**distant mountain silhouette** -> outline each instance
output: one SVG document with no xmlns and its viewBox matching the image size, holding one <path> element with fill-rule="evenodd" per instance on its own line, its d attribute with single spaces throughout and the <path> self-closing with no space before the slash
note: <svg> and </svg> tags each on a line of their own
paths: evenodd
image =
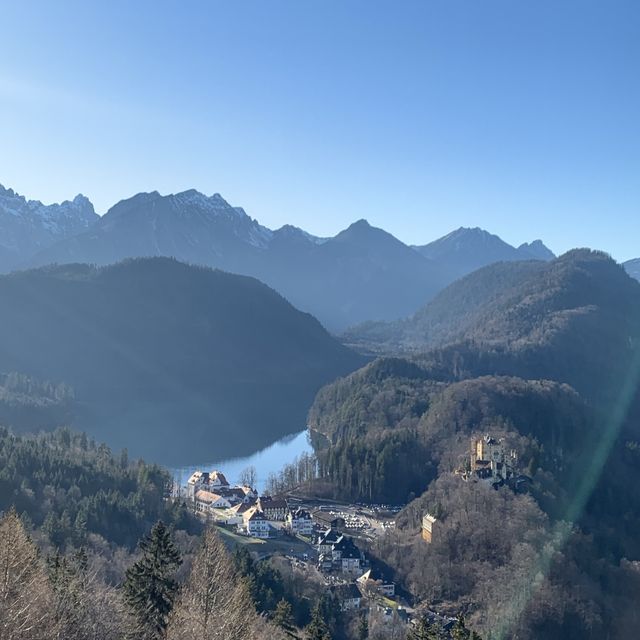
<svg viewBox="0 0 640 640">
<path fill-rule="evenodd" d="M 219 194 L 209 197 L 193 190 L 163 197 L 158 192 L 139 194 L 114 206 L 88 231 L 43 250 L 33 259 L 33 264 L 85 262 L 105 265 L 130 257 L 171 256 L 186 262 L 210 266 L 257 277 L 276 289 L 300 309 L 314 314 L 328 327 L 335 330 L 368 319 L 392 319 L 410 313 L 425 302 L 453 278 L 450 274 L 432 261 L 424 258 L 386 232 L 372 227 L 364 220 L 358 221 L 332 239 L 320 239 L 290 225 L 273 232 L 251 218 L 240 208 L 230 206 Z"/>
<path fill-rule="evenodd" d="M 163 256 L 255 277 L 273 287 L 299 309 L 312 313 L 330 330 L 339 331 L 362 322 L 395 320 L 414 312 L 452 281 L 480 267 L 501 260 L 551 259 L 553 255 L 539 240 L 516 248 L 481 229 L 460 229 L 428 245 L 411 248 L 384 231 L 359 220 L 332 238 L 319 238 L 289 224 L 273 231 L 252 218 L 240 207 L 232 206 L 218 194 L 207 196 L 195 190 L 163 196 L 157 192 L 141 193 L 117 203 L 101 218 L 96 215 L 90 202 L 82 196 L 58 205 L 45 206 L 2 189 L 0 193 L 0 273 L 20 268 L 55 264 L 82 263 L 108 265 L 127 258 Z"/>
<path fill-rule="evenodd" d="M 522 258 L 519 259 L 525 259 L 529 258 L 548 261 L 553 259 L 557 256 L 539 239 L 529 243 L 524 243 L 518 247 L 518 252 Z"/>
<path fill-rule="evenodd" d="M 305 428 L 307 411 L 319 386 L 360 366 L 365 361 L 332 338 L 313 317 L 298 311 L 273 290 L 254 279 L 182 264 L 170 258 L 136 259 L 100 269 L 81 264 L 46 268 L 0 276 L 0 369 L 72 385 L 75 390 L 78 425 L 111 444 L 171 465 L 249 453 L 281 437 Z"/>
<path fill-rule="evenodd" d="M 311 239 L 303 246 L 287 242 L 273 247 L 260 272 L 265 281 L 281 292 L 297 306 L 316 315 L 331 329 L 338 330 L 366 319 L 377 318 L 395 318 L 411 312 L 435 295 L 451 278 L 448 272 L 435 262 L 424 258 L 387 232 L 371 226 L 364 220 L 359 220 L 332 238 L 322 241 Z"/>
<path fill-rule="evenodd" d="M 462 227 L 447 235 L 426 245 L 414 247 L 420 254 L 441 264 L 457 277 L 461 277 L 477 269 L 493 263 L 504 261 L 517 261 L 534 259 L 539 260 L 550 260 L 556 256 L 539 240 L 524 244 L 517 248 L 510 245 L 497 236 L 479 228 L 466 228 Z"/>
</svg>

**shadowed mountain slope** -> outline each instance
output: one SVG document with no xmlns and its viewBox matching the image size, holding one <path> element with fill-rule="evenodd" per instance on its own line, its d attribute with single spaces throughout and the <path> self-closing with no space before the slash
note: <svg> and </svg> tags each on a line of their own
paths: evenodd
<svg viewBox="0 0 640 640">
<path fill-rule="evenodd" d="M 629 364 L 629 355 L 640 342 L 640 285 L 626 274 L 623 268 L 604 254 L 587 250 L 574 250 L 549 263 L 539 262 L 501 263 L 486 267 L 452 284 L 412 317 L 395 323 L 365 325 L 348 333 L 346 341 L 382 351 L 425 354 L 432 368 L 445 370 L 458 377 L 499 373 L 520 375 L 529 378 L 548 378 L 570 383 L 588 393 L 603 391 L 608 379 L 602 375 L 608 371 L 614 381 Z"/>
<path fill-rule="evenodd" d="M 249 453 L 276 439 L 304 428 L 308 408 L 319 386 L 361 365 L 364 360 L 333 339 L 313 317 L 298 311 L 275 292 L 255 279 L 183 264 L 171 259 L 157 258 L 128 261 L 106 268 L 72 265 L 16 273 L 0 278 L 0 369 L 68 383 L 75 389 L 79 425 L 111 443 L 171 464 Z"/>
<path fill-rule="evenodd" d="M 350 325 L 370 319 L 387 320 L 407 315 L 423 304 L 452 279 L 449 270 L 422 256 L 387 233 L 360 220 L 333 238 L 320 239 L 290 225 L 273 232 L 251 218 L 240 208 L 231 206 L 218 194 L 208 197 L 194 190 L 163 196 L 156 192 L 139 194 L 115 205 L 88 231 L 43 250 L 31 261 L 36 265 L 72 263 L 78 262 L 105 265 L 130 257 L 170 256 L 186 262 L 219 268 L 236 273 L 254 276 L 276 289 L 298 308 L 311 313 L 332 330 L 340 330 Z"/>
</svg>

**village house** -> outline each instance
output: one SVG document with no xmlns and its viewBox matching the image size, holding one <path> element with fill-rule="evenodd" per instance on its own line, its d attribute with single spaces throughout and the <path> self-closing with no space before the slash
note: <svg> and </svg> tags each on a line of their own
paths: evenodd
<svg viewBox="0 0 640 640">
<path fill-rule="evenodd" d="M 349 540 L 350 544 L 347 544 L 341 553 L 340 566 L 342 573 L 355 574 L 359 574 L 362 570 L 363 555 L 353 542 Z"/>
<path fill-rule="evenodd" d="M 244 520 L 247 533 L 250 537 L 265 538 L 269 538 L 271 527 L 267 518 L 257 507 L 254 507 L 245 512 Z"/>
<path fill-rule="evenodd" d="M 309 512 L 298 507 L 297 509 L 288 511 L 286 519 L 286 528 L 293 534 L 297 534 L 305 536 L 311 536 L 313 532 L 313 521 Z"/>
<path fill-rule="evenodd" d="M 336 529 L 329 529 L 318 535 L 317 542 L 317 550 L 319 555 L 324 554 L 330 556 L 331 558 L 333 546 L 343 537 Z"/>
<path fill-rule="evenodd" d="M 274 498 L 263 496 L 258 499 L 258 506 L 268 520 L 277 521 L 285 521 L 288 510 L 288 505 L 285 499 Z"/>
<path fill-rule="evenodd" d="M 231 503 L 224 497 L 202 489 L 196 492 L 194 501 L 196 513 L 207 513 L 212 509 L 222 509 L 231 507 Z"/>
<path fill-rule="evenodd" d="M 319 555 L 317 567 L 319 571 L 324 572 L 328 572 L 332 570 L 333 566 L 333 560 L 330 552 L 328 553 L 322 553 Z"/>
<path fill-rule="evenodd" d="M 208 473 L 200 471 L 195 471 L 190 477 L 187 482 L 187 494 L 190 500 L 195 500 L 195 493 L 202 488 L 203 488 L 208 481 Z"/>
<path fill-rule="evenodd" d="M 217 470 L 214 470 L 209 473 L 209 484 L 210 488 L 215 489 L 226 487 L 230 487 L 229 483 L 223 473 Z"/>
<path fill-rule="evenodd" d="M 330 592 L 339 602 L 342 611 L 348 611 L 357 609 L 361 606 L 362 596 L 356 584 L 354 583 L 350 583 L 346 584 L 341 584 L 330 587 Z"/>
<path fill-rule="evenodd" d="M 319 557 L 318 568 L 322 571 L 336 570 L 349 574 L 361 574 L 364 562 L 364 555 L 351 539 L 332 529 L 329 529 L 317 539 L 317 549 Z"/>
<path fill-rule="evenodd" d="M 243 492 L 248 500 L 253 500 L 257 498 L 258 496 L 257 492 L 252 487 L 245 485 L 243 485 L 239 487 Z"/>
<path fill-rule="evenodd" d="M 355 581 L 364 589 L 377 592 L 387 597 L 391 598 L 395 596 L 395 583 L 389 579 L 379 570 L 375 568 L 370 568 Z"/>
<path fill-rule="evenodd" d="M 244 516 L 245 513 L 251 509 L 256 506 L 256 500 L 248 502 L 242 502 L 232 506 L 231 511 L 236 515 L 240 516 Z"/>
<path fill-rule="evenodd" d="M 403 607 L 392 608 L 379 604 L 375 607 L 381 621 L 385 624 L 390 624 L 397 622 L 403 625 L 407 625 L 410 620 L 407 610 Z"/>
</svg>

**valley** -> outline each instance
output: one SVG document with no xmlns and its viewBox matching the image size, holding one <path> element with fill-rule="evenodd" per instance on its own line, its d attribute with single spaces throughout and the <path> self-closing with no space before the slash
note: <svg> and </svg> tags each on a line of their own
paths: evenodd
<svg viewBox="0 0 640 640">
<path fill-rule="evenodd" d="M 314 238 L 298 230 L 270 231 L 218 197 L 187 192 L 173 196 L 146 193 L 118 204 L 93 230 L 50 244 L 32 259 L 45 262 L 59 250 L 65 258 L 99 262 L 45 265 L 0 276 L 0 365 L 5 372 L 0 383 L 0 456 L 5 455 L 0 508 L 19 507 L 45 549 L 88 549 L 93 562 L 111 562 L 99 569 L 105 585 L 123 581 L 137 540 L 159 516 L 171 522 L 181 550 L 198 571 L 192 544 L 206 527 L 220 544 L 215 562 L 231 562 L 252 584 L 251 599 L 260 614 L 276 621 L 281 599 L 287 600 L 296 628 L 312 628 L 322 611 L 333 638 L 350 640 L 363 610 L 372 626 L 406 635 L 423 622 L 448 634 L 466 624 L 482 637 L 564 640 L 567 628 L 591 638 L 608 630 L 623 638 L 630 627 L 627 593 L 635 593 L 640 503 L 626 490 L 638 462 L 640 401 L 640 284 L 606 254 L 580 248 L 556 258 L 539 242 L 513 247 L 479 229 L 462 229 L 427 246 L 409 247 L 361 220 L 331 239 Z M 294 238 L 299 243 L 295 276 L 334 334 L 312 315 L 293 306 L 278 287 L 305 306 L 265 265 Z M 141 239 L 151 212 L 169 226 L 143 250 L 116 235 L 137 219 Z M 203 244 L 194 262 L 207 265 L 216 242 L 219 270 L 162 257 L 170 240 L 183 260 L 199 242 L 175 230 L 187 218 Z M 73 480 L 77 467 L 102 479 L 96 483 Z M 193 479 L 217 477 L 225 482 L 190 487 Z M 333 316 L 349 300 L 358 313 Z M 260 274 L 277 289 L 233 270 Z M 584 586 L 578 598 L 563 575 Z M 340 280 L 332 298 L 317 295 Z M 545 578 L 528 587 L 542 565 Z M 289 274 L 292 265 L 285 260 L 277 267 Z M 605 593 L 608 581 L 620 586 Z"/>
</svg>

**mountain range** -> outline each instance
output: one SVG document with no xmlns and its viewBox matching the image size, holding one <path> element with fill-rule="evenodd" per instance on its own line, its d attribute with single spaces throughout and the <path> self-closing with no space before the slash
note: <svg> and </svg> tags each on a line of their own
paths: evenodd
<svg viewBox="0 0 640 640">
<path fill-rule="evenodd" d="M 176 466 L 202 460 L 246 455 L 282 437 L 306 428 L 306 412 L 317 390 L 324 384 L 362 365 L 366 360 L 338 343 L 314 317 L 297 310 L 276 292 L 253 278 L 187 265 L 168 258 L 134 259 L 107 267 L 80 265 L 53 266 L 0 276 L 0 371 L 14 371 L 37 379 L 69 384 L 74 389 L 76 424 L 114 447 L 127 447 L 130 452 Z"/>
<path fill-rule="evenodd" d="M 330 330 L 337 331 L 368 320 L 392 320 L 412 313 L 453 280 L 481 266 L 502 260 L 549 259 L 554 255 L 539 241 L 516 248 L 483 230 L 462 228 L 435 242 L 421 247 L 410 247 L 384 231 L 359 220 L 332 238 L 318 238 L 290 224 L 274 231 L 260 224 L 241 208 L 232 206 L 218 194 L 206 196 L 194 190 L 163 196 L 156 192 L 138 194 L 115 205 L 103 217 L 97 217 L 85 197 L 79 196 L 72 202 L 45 207 L 39 203 L 28 203 L 8 189 L 0 192 L 0 215 L 14 225 L 22 223 L 22 235 L 33 240 L 19 245 L 12 240 L 13 235 L 0 233 L 0 268 L 5 271 L 24 267 L 78 262 L 105 265 L 130 257 L 169 256 L 189 263 L 209 266 L 256 277 L 281 293 L 297 307 L 314 315 Z M 49 220 L 54 220 L 59 233 L 40 239 L 38 229 L 47 226 Z M 31 207 L 30 214 L 15 215 L 20 210 L 11 203 L 17 200 Z M 61 224 L 75 214 L 75 225 Z"/>
</svg>

